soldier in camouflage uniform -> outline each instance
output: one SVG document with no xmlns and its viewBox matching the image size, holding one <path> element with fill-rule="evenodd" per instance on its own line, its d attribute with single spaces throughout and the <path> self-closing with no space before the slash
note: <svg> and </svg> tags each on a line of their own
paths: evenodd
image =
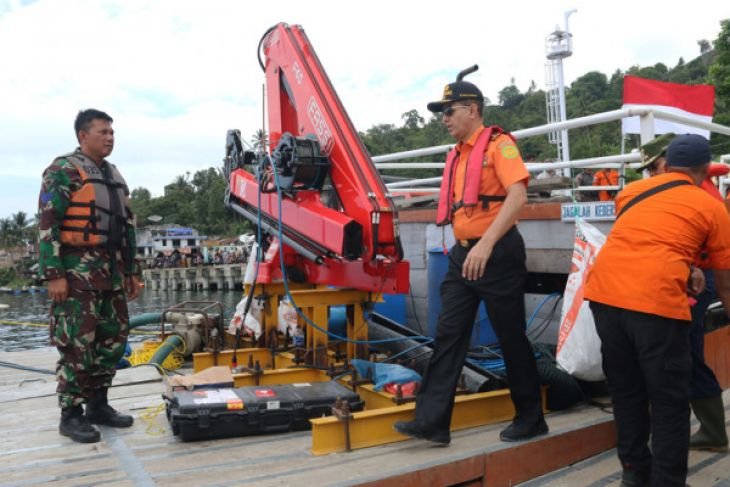
<svg viewBox="0 0 730 487">
<path fill-rule="evenodd" d="M 114 140 L 111 117 L 103 112 L 91 109 L 79 112 L 74 126 L 80 146 L 72 153 L 58 157 L 44 172 L 39 200 L 40 257 L 39 262 L 41 278 L 46 280 L 51 300 L 50 325 L 51 342 L 59 349 L 60 357 L 56 367 L 59 404 L 62 410 L 59 432 L 77 442 L 98 442 L 101 434 L 92 424 L 102 424 L 117 427 L 130 427 L 133 422 L 132 416 L 120 414 L 107 403 L 107 391 L 115 374 L 117 361 L 123 356 L 129 329 L 127 302 L 136 298 L 139 291 L 138 267 L 134 259 L 136 244 L 133 217 L 128 205 L 128 189 L 116 168 L 104 159 L 112 152 Z"/>
</svg>

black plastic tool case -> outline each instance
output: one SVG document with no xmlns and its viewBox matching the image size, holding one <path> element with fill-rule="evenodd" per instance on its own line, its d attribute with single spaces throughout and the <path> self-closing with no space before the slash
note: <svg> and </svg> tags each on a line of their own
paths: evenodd
<svg viewBox="0 0 730 487">
<path fill-rule="evenodd" d="M 310 429 L 309 419 L 331 415 L 331 409 L 338 397 L 348 401 L 351 412 L 362 410 L 363 402 L 356 393 L 336 382 L 314 382 L 271 386 L 254 386 L 238 388 L 207 389 L 174 391 L 167 397 L 167 417 L 171 424 L 173 433 L 180 436 L 183 441 L 190 441 Z"/>
</svg>

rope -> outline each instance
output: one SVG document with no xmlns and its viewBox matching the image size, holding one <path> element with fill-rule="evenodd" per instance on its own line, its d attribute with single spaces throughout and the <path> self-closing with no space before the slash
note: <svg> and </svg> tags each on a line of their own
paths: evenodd
<svg viewBox="0 0 730 487">
<path fill-rule="evenodd" d="M 139 416 L 140 420 L 146 425 L 145 430 L 145 434 L 153 436 L 160 436 L 166 434 L 167 430 L 159 425 L 157 421 L 158 416 L 164 411 L 166 407 L 164 403 L 155 406 L 151 406 L 145 409 Z"/>
<path fill-rule="evenodd" d="M 134 366 L 149 364 L 150 360 L 162 343 L 154 340 L 149 340 L 144 342 L 143 342 L 141 347 L 136 347 L 128 358 L 129 362 Z M 184 360 L 182 354 L 184 352 L 177 349 L 174 349 L 165 359 L 162 364 L 162 369 L 175 370 L 180 368 L 184 365 Z"/>
</svg>

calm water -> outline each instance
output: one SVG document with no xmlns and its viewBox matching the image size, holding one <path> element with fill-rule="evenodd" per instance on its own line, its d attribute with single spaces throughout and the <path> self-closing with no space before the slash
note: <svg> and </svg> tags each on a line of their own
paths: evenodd
<svg viewBox="0 0 730 487">
<path fill-rule="evenodd" d="M 12 351 L 49 346 L 47 326 L 27 326 L 9 325 L 3 322 L 8 321 L 39 324 L 47 324 L 49 307 L 50 302 L 46 293 L 24 293 L 17 295 L 2 293 L 0 297 L 0 305 L 5 305 L 9 307 L 0 306 L 0 351 Z M 129 304 L 130 316 L 134 316 L 147 312 L 160 312 L 173 305 L 186 301 L 218 301 L 223 304 L 226 323 L 234 313 L 236 305 L 242 297 L 242 291 L 215 292 L 205 291 L 154 291 L 143 289 L 139 298 Z M 130 335 L 130 341 L 141 341 L 150 337 L 141 335 Z"/>
</svg>

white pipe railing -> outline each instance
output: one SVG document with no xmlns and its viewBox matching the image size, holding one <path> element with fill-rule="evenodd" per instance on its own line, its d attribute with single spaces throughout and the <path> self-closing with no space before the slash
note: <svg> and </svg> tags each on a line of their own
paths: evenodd
<svg viewBox="0 0 730 487">
<path fill-rule="evenodd" d="M 511 133 L 516 139 L 546 134 L 565 129 L 579 128 L 597 124 L 620 120 L 627 117 L 652 115 L 658 119 L 672 121 L 730 136 L 730 127 L 715 123 L 702 121 L 653 107 L 645 106 L 636 106 L 590 115 L 552 124 L 545 124 L 540 126 L 517 130 Z M 373 162 L 379 163 L 448 152 L 455 144 L 447 144 L 420 149 L 405 151 L 373 157 Z"/>
<path fill-rule="evenodd" d="M 375 165 L 378 170 L 387 169 L 443 169 L 446 163 L 442 162 L 392 162 L 394 163 L 389 162 L 385 163 L 375 163 Z"/>
<path fill-rule="evenodd" d="M 515 131 L 511 134 L 517 139 L 546 134 L 557 131 L 583 127 L 620 120 L 627 117 L 655 118 L 679 123 L 730 136 L 730 127 L 715 123 L 698 120 L 654 107 L 646 106 L 635 106 L 563 121 Z M 548 163 L 526 163 L 527 171 L 536 172 L 553 169 L 595 167 L 608 168 L 638 167 L 642 157 L 637 151 L 633 153 Z M 392 163 L 392 161 L 444 153 L 450 151 L 454 144 L 447 144 L 438 146 L 400 152 L 373 157 L 372 159 L 378 169 L 439 169 L 444 167 L 444 163 L 432 162 L 408 162 Z M 428 188 L 412 188 L 421 184 L 430 184 L 440 182 L 441 177 L 434 177 L 387 184 L 388 188 L 398 192 L 405 192 L 408 185 L 412 191 L 424 191 Z M 584 190 L 600 188 L 609 189 L 620 189 L 612 186 L 598 187 L 580 186 L 577 190 Z M 730 155 L 720 157 L 722 162 L 730 161 Z M 726 184 L 727 179 L 723 178 L 721 182 Z M 642 140 L 648 135 L 642 133 Z M 651 139 L 654 133 L 648 134 Z"/>
<path fill-rule="evenodd" d="M 634 168 L 640 164 L 628 164 L 631 163 L 638 163 L 642 160 L 640 154 L 637 152 L 628 154 L 579 159 L 566 162 L 526 163 L 527 171 L 534 172 L 548 169 L 552 169 L 594 167 L 598 166 L 603 167 L 619 168 L 623 165 L 627 165 Z"/>
<path fill-rule="evenodd" d="M 414 179 L 389 183 L 386 185 L 389 189 L 396 188 L 400 188 L 408 186 L 417 186 L 421 184 L 426 184 L 439 183 L 442 179 L 441 175 L 440 177 L 435 177 L 419 179 Z"/>
<path fill-rule="evenodd" d="M 718 187 L 721 193 L 724 197 L 727 190 L 728 186 L 730 186 L 730 178 L 727 176 L 720 176 L 718 183 Z M 720 156 L 720 163 L 730 163 L 730 154 Z"/>
<path fill-rule="evenodd" d="M 414 187 L 392 188 L 389 187 L 388 189 L 390 193 L 437 193 L 441 190 L 439 188 L 427 187 L 426 188 L 420 187 Z"/>
</svg>

